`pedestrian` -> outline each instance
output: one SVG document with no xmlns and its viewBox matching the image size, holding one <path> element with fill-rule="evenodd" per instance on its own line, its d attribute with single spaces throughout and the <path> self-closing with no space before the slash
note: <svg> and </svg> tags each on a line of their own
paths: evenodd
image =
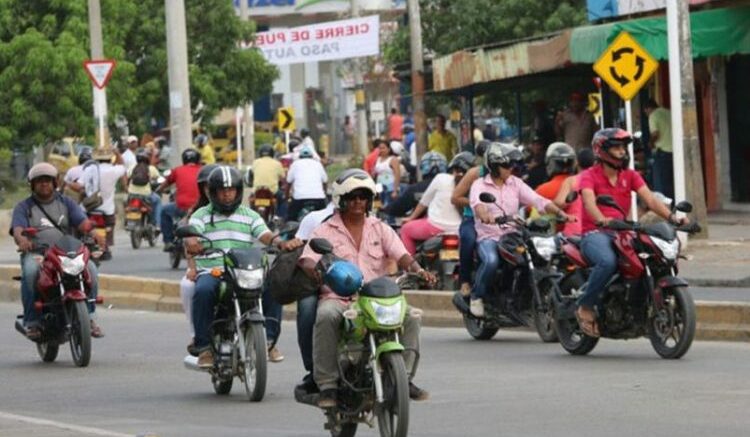
<svg viewBox="0 0 750 437">
<path fill-rule="evenodd" d="M 346 115 L 343 124 L 342 131 L 344 142 L 344 150 L 348 152 L 353 151 L 352 144 L 353 146 L 354 130 L 350 115 Z"/>
<path fill-rule="evenodd" d="M 446 118 L 440 113 L 436 118 L 436 125 L 434 131 L 429 135 L 428 144 L 428 150 L 441 153 L 449 162 L 458 151 L 458 145 L 456 137 L 452 132 L 446 130 Z"/>
<path fill-rule="evenodd" d="M 530 145 L 528 153 L 525 160 L 526 162 L 527 173 L 523 178 L 524 182 L 534 189 L 548 180 L 545 161 L 546 145 L 540 137 L 534 137 Z"/>
<path fill-rule="evenodd" d="M 483 131 L 482 134 L 484 139 L 490 141 L 494 141 L 497 139 L 497 135 L 495 129 L 493 125 L 492 120 L 488 119 L 485 122 L 485 126 Z"/>
<path fill-rule="evenodd" d="M 388 124 L 388 138 L 391 140 L 401 141 L 404 122 L 404 117 L 399 113 L 397 108 L 393 107 L 387 120 Z"/>
<path fill-rule="evenodd" d="M 660 107 L 654 99 L 649 99 L 644 108 L 644 110 L 648 116 L 649 129 L 650 133 L 650 144 L 654 153 L 654 160 L 652 169 L 654 190 L 661 193 L 670 198 L 674 198 L 673 177 L 672 131 L 671 122 L 671 114 L 668 109 Z"/>
<path fill-rule="evenodd" d="M 135 166 L 137 162 L 135 152 L 138 147 L 138 139 L 135 135 L 131 135 L 127 137 L 126 150 L 122 154 L 123 165 L 124 165 L 126 170 L 128 170 Z"/>
<path fill-rule="evenodd" d="M 597 125 L 591 113 L 586 110 L 584 104 L 584 97 L 581 93 L 575 92 L 570 95 L 569 107 L 565 110 L 558 113 L 555 122 L 555 128 L 558 139 L 572 146 L 577 152 L 581 149 L 590 146 L 594 133 L 597 129 Z"/>
<path fill-rule="evenodd" d="M 202 133 L 196 136 L 195 141 L 196 147 L 200 154 L 200 163 L 203 165 L 216 164 L 216 159 L 214 153 L 213 146 L 210 144 L 208 136 L 204 133 Z"/>
</svg>

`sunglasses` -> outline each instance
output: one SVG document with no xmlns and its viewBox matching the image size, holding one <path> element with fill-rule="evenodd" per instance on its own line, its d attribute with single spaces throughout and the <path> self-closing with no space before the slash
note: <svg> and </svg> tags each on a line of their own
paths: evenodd
<svg viewBox="0 0 750 437">
<path fill-rule="evenodd" d="M 355 192 L 353 193 L 347 194 L 347 195 L 343 197 L 347 200 L 360 200 L 369 201 L 373 198 L 372 194 L 365 192 Z"/>
</svg>

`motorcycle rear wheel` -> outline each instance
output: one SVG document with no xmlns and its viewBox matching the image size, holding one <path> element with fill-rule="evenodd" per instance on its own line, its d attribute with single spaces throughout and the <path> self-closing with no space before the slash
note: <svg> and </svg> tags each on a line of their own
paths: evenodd
<svg viewBox="0 0 750 437">
<path fill-rule="evenodd" d="M 69 302 L 68 306 L 70 325 L 70 347 L 73 360 L 76 366 L 81 367 L 85 367 L 89 364 L 91 356 L 91 326 L 89 314 L 87 306 L 84 301 Z"/>
<path fill-rule="evenodd" d="M 493 338 L 499 329 L 498 327 L 488 326 L 485 320 L 469 316 L 464 313 L 463 318 L 464 324 L 468 332 L 474 339 L 481 340 L 489 340 Z"/>
<path fill-rule="evenodd" d="M 231 378 L 227 380 L 222 380 L 212 375 L 212 382 L 214 390 L 217 395 L 228 395 L 231 391 L 233 383 L 233 379 Z"/>
<path fill-rule="evenodd" d="M 36 346 L 37 346 L 37 351 L 39 355 L 43 362 L 54 362 L 58 355 L 59 349 L 59 344 L 52 344 L 48 342 L 38 342 Z"/>
<path fill-rule="evenodd" d="M 340 425 L 338 429 L 330 431 L 332 437 L 354 437 L 357 431 L 358 423 L 354 422 L 355 423 L 345 423 Z"/>
<path fill-rule="evenodd" d="M 539 304 L 537 303 L 536 299 L 532 299 L 532 304 L 533 320 L 534 326 L 541 340 L 546 343 L 558 342 L 558 336 L 555 328 L 554 305 L 552 294 L 554 293 L 554 284 L 549 280 L 545 280 L 538 284 L 540 296 L 546 307 L 546 311 L 542 311 L 538 309 Z"/>
<path fill-rule="evenodd" d="M 652 346 L 659 356 L 666 359 L 679 359 L 688 351 L 693 341 L 695 334 L 696 321 L 695 306 L 691 295 L 685 287 L 676 287 L 664 290 L 664 299 L 665 307 L 661 310 L 655 310 L 655 314 L 649 321 L 649 336 Z"/>
<path fill-rule="evenodd" d="M 157 241 L 155 228 L 151 225 L 146 236 L 149 247 L 153 247 L 156 245 Z"/>
<path fill-rule="evenodd" d="M 378 421 L 378 429 L 381 437 L 404 437 L 408 436 L 409 416 L 409 386 L 407 373 L 403 358 L 400 352 L 385 353 L 381 360 L 383 368 L 383 389 L 384 403 L 376 405 L 375 410 Z"/>
<path fill-rule="evenodd" d="M 142 231 L 137 228 L 130 231 L 130 235 L 131 245 L 134 250 L 136 250 L 140 248 L 142 239 Z"/>
<path fill-rule="evenodd" d="M 262 400 L 265 393 L 267 378 L 267 352 L 265 331 L 261 325 L 257 324 L 248 324 L 244 332 L 246 357 L 245 358 L 243 368 L 243 380 L 248 400 L 252 402 L 258 402 Z"/>
</svg>

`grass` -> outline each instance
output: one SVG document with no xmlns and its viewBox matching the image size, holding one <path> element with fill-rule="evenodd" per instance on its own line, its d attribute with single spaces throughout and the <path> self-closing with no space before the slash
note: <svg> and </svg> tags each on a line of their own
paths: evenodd
<svg viewBox="0 0 750 437">
<path fill-rule="evenodd" d="M 30 191 L 24 186 L 20 186 L 13 190 L 3 191 L 0 195 L 0 209 L 12 209 L 21 201 L 26 198 L 30 195 Z"/>
</svg>

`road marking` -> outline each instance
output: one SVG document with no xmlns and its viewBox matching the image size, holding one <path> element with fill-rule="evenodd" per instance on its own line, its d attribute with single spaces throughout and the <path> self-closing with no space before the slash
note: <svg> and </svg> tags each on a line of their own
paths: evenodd
<svg viewBox="0 0 750 437">
<path fill-rule="evenodd" d="M 0 418 L 24 422 L 30 424 L 48 426 L 82 433 L 86 433 L 100 436 L 111 437 L 133 437 L 133 434 L 125 434 L 96 428 L 80 426 L 66 423 L 14 414 L 0 411 Z"/>
</svg>

